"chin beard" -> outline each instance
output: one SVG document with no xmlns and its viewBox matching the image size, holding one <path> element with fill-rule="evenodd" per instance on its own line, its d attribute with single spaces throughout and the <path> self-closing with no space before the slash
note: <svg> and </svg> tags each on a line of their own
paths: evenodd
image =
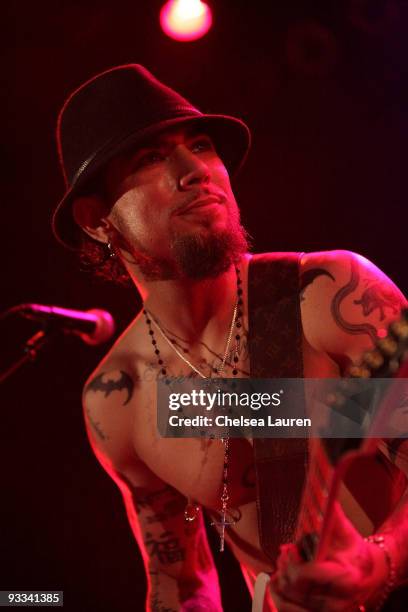
<svg viewBox="0 0 408 612">
<path fill-rule="evenodd" d="M 215 231 L 173 236 L 171 243 L 173 258 L 163 258 L 153 257 L 141 249 L 133 249 L 123 239 L 117 244 L 122 250 L 122 256 L 124 260 L 136 265 L 146 281 L 173 280 L 182 277 L 194 280 L 201 280 L 209 278 L 214 278 L 227 271 L 232 264 L 238 264 L 242 255 L 249 250 L 247 231 L 238 223 L 232 227 Z M 124 251 L 129 255 L 124 255 Z"/>
<path fill-rule="evenodd" d="M 193 280 L 202 280 L 208 278 L 215 278 L 229 269 L 232 264 L 237 264 L 243 254 L 248 251 L 247 233 L 240 224 L 234 227 L 209 233 L 200 233 L 184 235 L 175 237 L 172 243 L 172 250 L 177 268 L 180 275 Z"/>
</svg>

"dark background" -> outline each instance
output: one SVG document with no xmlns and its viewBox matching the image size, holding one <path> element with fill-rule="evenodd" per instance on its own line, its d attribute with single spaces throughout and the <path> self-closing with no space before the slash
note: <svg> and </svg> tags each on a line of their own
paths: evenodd
<svg viewBox="0 0 408 612">
<path fill-rule="evenodd" d="M 165 37 L 158 24 L 160 1 L 129 2 L 98 0 L 35 2 L 27 1 L 4 3 L 6 20 L 3 91 L 6 104 L 2 126 L 2 212 L 1 251 L 2 273 L 1 310 L 25 301 L 81 308 L 102 307 L 113 312 L 120 332 L 140 307 L 135 292 L 101 284 L 78 272 L 78 262 L 54 241 L 49 227 L 50 212 L 65 191 L 55 152 L 54 135 L 56 115 L 69 92 L 95 73 L 121 63 L 142 62 L 160 78 L 182 92 L 205 111 L 234 114 L 243 118 L 254 131 L 253 151 L 235 186 L 245 225 L 254 239 L 254 251 L 350 249 L 369 257 L 407 293 L 408 285 L 406 272 L 408 91 L 408 2 L 404 0 L 279 0 L 267 4 L 237 0 L 213 1 L 214 27 L 206 37 L 193 43 L 178 43 Z M 46 349 L 37 363 L 28 365 L 1 386 L 3 475 L 1 514 L 2 589 L 65 589 L 66 610 L 125 611 L 143 610 L 145 582 L 139 554 L 128 528 L 120 496 L 92 455 L 84 432 L 80 402 L 81 386 L 108 348 L 87 348 L 77 339 L 69 338 Z M 24 320 L 8 319 L 0 322 L 2 369 L 11 362 L 36 326 Z M 248 609 L 248 597 L 229 556 L 219 560 L 225 596 L 225 611 Z"/>
</svg>

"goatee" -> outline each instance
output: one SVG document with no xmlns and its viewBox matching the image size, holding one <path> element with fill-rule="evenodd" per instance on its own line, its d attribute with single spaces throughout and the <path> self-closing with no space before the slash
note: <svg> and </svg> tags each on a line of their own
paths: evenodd
<svg viewBox="0 0 408 612">
<path fill-rule="evenodd" d="M 248 251 L 247 233 L 241 225 L 237 224 L 235 227 L 216 231 L 183 235 L 175 237 L 172 243 L 172 250 L 177 268 L 180 274 L 192 280 L 199 280 L 216 277 L 228 270 L 232 264 L 237 264 L 243 254 Z"/>
<path fill-rule="evenodd" d="M 208 278 L 214 278 L 227 271 L 232 264 L 237 264 L 240 260 L 242 255 L 248 251 L 248 234 L 238 221 L 225 229 L 201 231 L 189 234 L 176 234 L 171 237 L 171 245 L 172 257 L 162 258 L 151 255 L 138 244 L 134 249 L 121 236 L 116 245 L 128 254 L 123 256 L 124 260 L 136 265 L 146 281 L 171 280 L 184 277 L 193 280 L 202 280 Z"/>
</svg>

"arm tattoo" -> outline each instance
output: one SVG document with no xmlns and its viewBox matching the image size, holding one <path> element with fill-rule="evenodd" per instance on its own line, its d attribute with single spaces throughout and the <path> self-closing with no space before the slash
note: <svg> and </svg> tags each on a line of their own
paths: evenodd
<svg viewBox="0 0 408 612">
<path fill-rule="evenodd" d="M 183 514 L 185 507 L 185 502 L 181 497 L 176 499 L 170 500 L 164 503 L 161 511 L 154 512 L 152 515 L 146 515 L 146 523 L 150 524 L 158 522 L 161 523 L 172 517 L 177 516 Z"/>
<path fill-rule="evenodd" d="M 146 489 L 143 487 L 132 487 L 132 494 L 135 507 L 138 513 L 142 510 L 153 506 L 157 510 L 157 505 L 161 503 L 162 498 L 168 495 L 173 495 L 174 491 L 170 485 L 165 485 L 160 489 L 156 491 L 152 491 L 146 492 Z"/>
<path fill-rule="evenodd" d="M 375 282 L 364 290 L 360 299 L 358 300 L 354 300 L 354 304 L 362 306 L 364 316 L 368 316 L 377 309 L 379 310 L 380 318 L 381 322 L 385 317 L 385 309 L 389 307 L 396 316 L 399 312 L 400 301 L 392 290 L 388 289 L 388 290 L 381 286 L 380 282 Z"/>
<path fill-rule="evenodd" d="M 150 595 L 150 608 L 151 612 L 178 612 L 172 607 L 167 607 L 161 600 L 159 596 L 160 586 L 160 572 L 150 569 L 149 570 L 150 583 L 152 588 Z"/>
<path fill-rule="evenodd" d="M 152 599 L 151 604 L 151 611 L 154 612 L 177 612 L 174 608 L 170 608 L 165 606 L 160 600 L 157 594 L 155 594 Z"/>
<path fill-rule="evenodd" d="M 91 381 L 86 388 L 86 392 L 91 391 L 96 392 L 100 391 L 104 393 L 105 398 L 109 396 L 114 391 L 120 391 L 124 389 L 127 391 L 127 398 L 123 405 L 126 405 L 130 400 L 133 394 L 134 387 L 134 383 L 131 377 L 127 373 L 120 369 L 121 377 L 117 380 L 110 378 L 106 381 L 102 379 L 106 376 L 106 373 L 102 373 Z"/>
<path fill-rule="evenodd" d="M 154 612 L 177 612 L 174 608 L 170 608 L 165 606 L 160 600 L 157 594 L 155 594 L 152 599 L 151 604 L 151 611 Z"/>
<path fill-rule="evenodd" d="M 168 519 L 183 514 L 184 512 L 186 501 L 181 495 L 175 495 L 174 490 L 171 486 L 167 485 L 157 491 L 150 492 L 146 494 L 144 488 L 132 487 L 132 494 L 135 511 L 139 514 L 150 511 L 153 513 L 146 514 L 144 519 L 147 525 L 155 523 L 163 523 Z"/>
<path fill-rule="evenodd" d="M 349 282 L 338 290 L 333 299 L 331 306 L 331 312 L 335 322 L 342 330 L 350 334 L 368 334 L 374 343 L 377 337 L 376 328 L 372 325 L 368 323 L 354 324 L 347 321 L 343 318 L 340 312 L 340 306 L 344 299 L 356 289 L 359 283 L 360 277 L 358 269 L 358 265 L 353 259 L 351 262 L 351 276 Z"/>
<path fill-rule="evenodd" d="M 156 557 L 160 564 L 165 565 L 181 562 L 185 560 L 185 549 L 180 544 L 179 538 L 170 531 L 164 531 L 157 539 L 150 532 L 146 533 L 145 541 L 145 545 L 150 558 L 152 559 Z"/>
<path fill-rule="evenodd" d="M 306 289 L 308 285 L 312 284 L 315 279 L 319 276 L 324 275 L 329 277 L 333 282 L 335 279 L 331 273 L 326 270 L 322 268 L 314 268 L 304 272 L 300 277 L 300 302 L 305 300 L 304 294 Z"/>
<path fill-rule="evenodd" d="M 209 554 L 205 531 L 201 521 L 197 520 L 190 523 L 184 521 L 184 512 L 186 500 L 181 494 L 176 493 L 171 486 L 167 485 L 160 489 L 146 494 L 146 490 L 141 487 L 132 487 L 134 505 L 139 515 L 143 514 L 142 520 L 148 529 L 145 538 L 145 545 L 150 557 L 155 558 L 162 564 L 170 564 L 185 560 L 188 553 L 191 565 L 206 573 L 211 571 L 213 567 L 211 555 Z M 165 522 L 177 516 L 183 516 L 181 540 L 168 526 L 171 522 Z M 162 523 L 162 529 L 159 537 L 149 531 L 149 526 L 155 523 Z M 188 544 L 185 549 L 184 540 Z"/>
<path fill-rule="evenodd" d="M 92 427 L 98 436 L 101 440 L 106 440 L 110 439 L 108 435 L 104 433 L 101 427 L 99 422 L 95 421 L 92 417 L 89 409 L 86 410 L 86 411 L 88 419 Z"/>
</svg>

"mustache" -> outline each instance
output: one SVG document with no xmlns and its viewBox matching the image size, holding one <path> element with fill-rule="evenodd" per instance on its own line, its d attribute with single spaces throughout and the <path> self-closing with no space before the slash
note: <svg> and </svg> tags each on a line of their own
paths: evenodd
<svg viewBox="0 0 408 612">
<path fill-rule="evenodd" d="M 171 212 L 175 214 L 182 212 L 188 208 L 192 205 L 197 201 L 203 200 L 209 198 L 213 198 L 221 204 L 225 202 L 227 198 L 225 193 L 220 190 L 212 188 L 202 188 L 195 191 L 190 192 L 188 196 L 183 201 L 173 208 Z"/>
</svg>

